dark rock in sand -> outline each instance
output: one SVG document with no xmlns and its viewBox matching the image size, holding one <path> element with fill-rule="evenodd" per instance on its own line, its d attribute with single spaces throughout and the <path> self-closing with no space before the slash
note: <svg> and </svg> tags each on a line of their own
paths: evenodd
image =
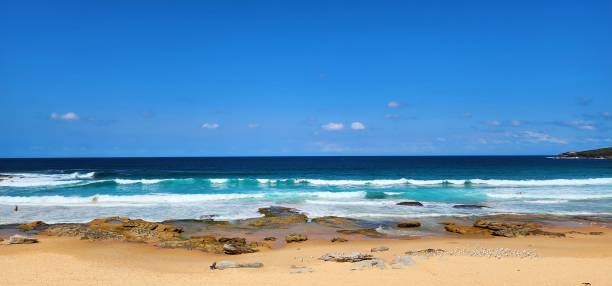
<svg viewBox="0 0 612 286">
<path fill-rule="evenodd" d="M 381 246 L 379 247 L 375 247 L 370 250 L 372 252 L 382 252 L 390 250 L 388 249 L 390 248 L 385 246 Z"/>
<path fill-rule="evenodd" d="M 335 237 L 331 239 L 331 242 L 348 242 L 348 240 L 344 238 L 340 237 Z"/>
<path fill-rule="evenodd" d="M 312 222 L 321 225 L 332 227 L 352 227 L 356 225 L 356 220 L 354 219 L 341 217 L 333 216 L 323 216 L 325 217 L 320 217 L 312 219 Z"/>
<path fill-rule="evenodd" d="M 252 253 L 258 251 L 252 245 L 247 243 L 245 238 L 218 238 L 218 242 L 223 244 L 223 251 L 225 254 L 234 255 L 246 253 Z"/>
<path fill-rule="evenodd" d="M 266 237 L 265 236 L 264 241 L 275 241 L 278 239 L 275 237 Z"/>
<path fill-rule="evenodd" d="M 306 223 L 308 220 L 307 216 L 292 208 L 273 206 L 274 207 L 262 208 L 258 209 L 258 212 L 264 215 L 263 217 L 250 220 L 249 225 L 253 227 L 267 227 L 274 226 L 291 224 Z"/>
<path fill-rule="evenodd" d="M 408 206 L 422 206 L 424 205 L 420 202 L 416 201 L 407 201 L 403 202 L 400 202 L 395 205 Z"/>
<path fill-rule="evenodd" d="M 605 233 L 601 232 L 589 232 L 589 235 L 602 235 Z"/>
<path fill-rule="evenodd" d="M 342 234 L 349 235 L 361 235 L 369 237 L 378 238 L 386 236 L 372 228 L 364 228 L 366 229 L 362 229 L 342 230 L 338 230 L 337 232 Z"/>
<path fill-rule="evenodd" d="M 374 257 L 370 254 L 355 252 L 353 253 L 348 254 L 340 253 L 330 253 L 326 254 L 321 257 L 320 256 L 320 260 L 326 261 L 341 262 L 350 262 L 352 263 L 361 261 L 366 260 L 372 260 Z"/>
<path fill-rule="evenodd" d="M 200 250 L 201 251 L 210 253 L 234 255 L 240 254 L 257 252 L 257 243 L 247 243 L 246 239 L 242 238 L 219 238 L 218 240 L 212 236 L 203 236 L 199 237 L 193 237 L 189 239 L 177 240 L 169 240 L 160 242 L 158 245 L 163 248 L 179 248 Z"/>
<path fill-rule="evenodd" d="M 457 205 L 454 205 L 453 208 L 464 209 L 476 209 L 489 208 L 488 206 L 472 204 L 461 204 Z"/>
<path fill-rule="evenodd" d="M 420 227 L 421 225 L 421 223 L 417 221 L 403 221 L 397 224 L 398 229 L 399 228 L 411 228 Z"/>
<path fill-rule="evenodd" d="M 259 268 L 263 267 L 263 263 L 259 262 L 245 263 L 241 263 L 230 261 L 220 261 L 218 262 L 214 262 L 210 267 L 211 270 L 222 270 L 232 268 Z"/>
<path fill-rule="evenodd" d="M 290 234 L 285 237 L 285 241 L 288 243 L 302 242 L 307 240 L 308 239 L 306 235 L 302 234 L 301 234 L 294 233 Z"/>
<path fill-rule="evenodd" d="M 28 231 L 41 229 L 47 226 L 47 224 L 41 221 L 32 221 L 34 222 L 22 224 L 18 225 L 18 228 L 24 231 Z"/>
</svg>

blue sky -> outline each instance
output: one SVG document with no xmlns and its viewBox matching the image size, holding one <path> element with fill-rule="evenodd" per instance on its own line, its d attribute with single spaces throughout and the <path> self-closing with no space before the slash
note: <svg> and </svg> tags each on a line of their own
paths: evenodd
<svg viewBox="0 0 612 286">
<path fill-rule="evenodd" d="M 0 12 L 0 157 L 117 156 L 343 155 L 413 155 L 552 154 L 567 150 L 611 146 L 612 138 L 612 2 L 608 1 L 1 1 Z"/>
</svg>

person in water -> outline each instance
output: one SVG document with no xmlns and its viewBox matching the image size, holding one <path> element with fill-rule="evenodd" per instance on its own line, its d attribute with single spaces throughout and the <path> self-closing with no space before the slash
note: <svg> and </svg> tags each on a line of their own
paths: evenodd
<svg viewBox="0 0 612 286">
<path fill-rule="evenodd" d="M 16 213 L 18 211 L 18 207 L 19 206 L 15 205 L 14 210 Z"/>
</svg>

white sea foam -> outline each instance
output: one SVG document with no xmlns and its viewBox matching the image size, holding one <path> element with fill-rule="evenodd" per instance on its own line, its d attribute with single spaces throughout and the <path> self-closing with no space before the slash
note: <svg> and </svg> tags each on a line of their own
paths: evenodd
<svg viewBox="0 0 612 286">
<path fill-rule="evenodd" d="M 124 206 L 137 205 L 145 205 L 169 203 L 191 203 L 234 200 L 245 199 L 254 199 L 263 198 L 265 194 L 151 194 L 147 195 L 122 195 L 118 196 L 108 195 L 97 195 L 85 197 L 73 196 L 0 196 L 0 204 L 17 205 L 65 206 L 94 205 L 104 206 L 106 205 L 115 206 L 120 205 Z"/>
<path fill-rule="evenodd" d="M 561 192 L 557 193 L 551 192 L 539 192 L 536 191 L 528 193 L 488 193 L 486 194 L 488 197 L 500 199 L 548 199 L 571 200 L 587 200 L 608 199 L 612 199 L 612 193 L 602 193 L 594 194 L 586 192 L 582 193 L 567 193 Z"/>
<path fill-rule="evenodd" d="M 587 179 L 559 179 L 537 180 L 506 180 L 488 179 L 490 180 L 475 179 L 469 180 L 473 184 L 480 184 L 494 186 L 572 186 L 595 185 L 612 185 L 612 178 L 589 178 Z"/>
<path fill-rule="evenodd" d="M 225 178 L 224 178 L 221 178 L 217 179 L 209 179 L 209 181 L 213 184 L 225 184 L 230 180 Z"/>
<path fill-rule="evenodd" d="M 170 181 L 174 179 L 114 179 L 113 181 L 118 184 L 123 185 L 140 184 L 147 185 L 151 185 L 160 183 L 166 181 Z"/>
</svg>

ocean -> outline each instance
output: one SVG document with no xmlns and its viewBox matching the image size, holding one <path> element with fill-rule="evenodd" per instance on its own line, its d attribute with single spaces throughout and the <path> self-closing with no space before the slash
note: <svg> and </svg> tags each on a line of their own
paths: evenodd
<svg viewBox="0 0 612 286">
<path fill-rule="evenodd" d="M 227 220 L 258 217 L 257 208 L 275 205 L 294 207 L 313 217 L 332 215 L 373 220 L 404 218 L 498 214 L 502 213 L 576 215 L 612 215 L 612 160 L 566 159 L 555 159 L 544 156 L 436 156 L 432 157 L 237 157 L 179 158 L 82 158 L 60 159 L 0 159 L 0 208 L 0 224 L 39 220 L 51 223 L 66 222 L 85 222 L 97 217 L 118 215 L 157 221 L 169 219 L 188 219 L 210 217 Z M 424 203 L 422 207 L 399 206 L 398 202 L 415 200 Z M 453 208 L 458 204 L 480 204 L 488 207 L 480 209 Z"/>
</svg>

